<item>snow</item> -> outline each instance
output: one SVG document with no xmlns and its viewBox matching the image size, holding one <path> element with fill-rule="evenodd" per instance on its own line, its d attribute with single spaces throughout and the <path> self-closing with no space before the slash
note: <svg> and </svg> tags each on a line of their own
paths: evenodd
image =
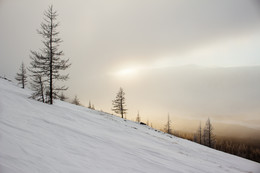
<svg viewBox="0 0 260 173">
<path fill-rule="evenodd" d="M 252 161 L 211 149 L 189 141 L 156 131 L 152 128 L 105 113 L 74 105 L 64 102 L 56 100 L 54 105 L 49 105 L 29 99 L 30 91 L 19 88 L 14 84 L 5 80 L 0 79 L 0 173 L 84 173 L 88 172 L 103 173 L 115 172 L 152 173 L 185 173 L 189 172 L 200 173 L 206 172 L 211 173 L 223 172 L 238 173 L 260 172 L 260 164 Z"/>
</svg>

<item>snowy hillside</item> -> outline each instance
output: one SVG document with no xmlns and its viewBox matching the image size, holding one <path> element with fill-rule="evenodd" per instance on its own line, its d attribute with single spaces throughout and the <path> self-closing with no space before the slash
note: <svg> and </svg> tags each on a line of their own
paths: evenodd
<svg viewBox="0 0 260 173">
<path fill-rule="evenodd" d="M 29 99 L 28 98 L 30 91 L 18 88 L 16 85 L 4 80 L 0 79 L 0 173 L 88 173 L 129 172 L 136 173 L 140 172 L 145 173 L 186 173 L 195 172 L 199 173 L 208 172 L 206 173 L 228 172 L 239 173 L 260 172 L 260 164 L 254 162 L 205 147 L 192 142 L 168 135 L 130 121 L 125 121 L 118 117 L 56 100 L 54 105 L 48 105 Z"/>
</svg>

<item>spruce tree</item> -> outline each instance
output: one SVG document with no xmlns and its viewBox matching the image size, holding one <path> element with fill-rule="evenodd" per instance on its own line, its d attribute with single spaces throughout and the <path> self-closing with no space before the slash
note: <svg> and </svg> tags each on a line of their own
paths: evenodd
<svg viewBox="0 0 260 173">
<path fill-rule="evenodd" d="M 15 78 L 18 82 L 18 84 L 21 84 L 23 89 L 24 89 L 27 82 L 27 77 L 26 72 L 27 74 L 26 69 L 24 64 L 22 61 L 22 63 L 19 70 L 20 72 L 17 73 Z"/>
<path fill-rule="evenodd" d="M 126 115 L 127 108 L 126 110 L 125 99 L 125 93 L 122 88 L 120 88 L 118 93 L 117 94 L 116 99 L 112 101 L 113 108 L 112 109 L 114 112 L 121 115 L 121 118 L 124 118 L 125 113 Z"/>
</svg>

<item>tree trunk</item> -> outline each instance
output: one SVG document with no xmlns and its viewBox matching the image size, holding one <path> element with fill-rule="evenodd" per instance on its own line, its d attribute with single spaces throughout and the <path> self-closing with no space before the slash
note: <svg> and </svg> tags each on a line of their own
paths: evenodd
<svg viewBox="0 0 260 173">
<path fill-rule="evenodd" d="M 52 74 L 53 76 L 52 71 L 52 67 L 53 69 L 52 64 L 53 59 L 52 44 L 52 34 L 53 28 L 52 24 L 53 26 L 52 17 L 51 15 L 51 24 L 50 39 L 50 95 L 49 93 L 50 99 L 50 104 L 53 104 L 53 86 L 52 81 L 53 83 L 52 78 Z M 52 12 L 52 7 L 51 10 Z"/>
</svg>

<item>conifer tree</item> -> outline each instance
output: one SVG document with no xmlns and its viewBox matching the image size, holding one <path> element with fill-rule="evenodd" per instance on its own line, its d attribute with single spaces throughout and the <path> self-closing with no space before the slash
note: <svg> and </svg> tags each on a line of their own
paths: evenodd
<svg viewBox="0 0 260 173">
<path fill-rule="evenodd" d="M 200 144 L 202 144 L 202 135 L 201 122 L 200 122 L 197 132 L 196 139 L 197 137 L 197 142 Z"/>
<path fill-rule="evenodd" d="M 26 69 L 24 64 L 22 61 L 22 63 L 19 70 L 20 72 L 17 73 L 15 78 L 18 82 L 18 84 L 21 84 L 23 89 L 24 89 L 27 82 L 27 77 L 26 72 L 27 74 Z"/>
<path fill-rule="evenodd" d="M 79 105 L 80 105 L 80 102 L 76 94 L 72 102 L 72 104 Z"/>
<path fill-rule="evenodd" d="M 139 110 L 136 118 L 136 121 L 139 122 L 141 121 L 139 113 Z"/>
<path fill-rule="evenodd" d="M 148 118 L 146 124 L 148 127 L 149 125 L 150 124 Z"/>
<path fill-rule="evenodd" d="M 71 64 L 68 63 L 69 59 L 62 59 L 63 54 L 64 55 L 63 51 L 59 50 L 59 46 L 62 41 L 59 37 L 59 32 L 56 30 L 60 23 L 56 22 L 58 14 L 54 10 L 52 4 L 48 9 L 48 10 L 44 12 L 44 22 L 41 23 L 41 28 L 37 31 L 43 38 L 43 44 L 45 48 L 41 49 L 41 54 L 35 51 L 31 51 L 32 56 L 31 57 L 32 63 L 31 63 L 34 67 L 34 73 L 40 73 L 42 76 L 42 81 L 47 82 L 48 86 L 48 103 L 53 105 L 53 99 L 59 98 L 59 91 L 67 90 L 67 87 L 63 86 L 59 87 L 54 85 L 54 81 L 64 81 L 68 79 L 68 74 L 64 75 L 60 73 L 62 70 L 66 70 Z"/>
<path fill-rule="evenodd" d="M 203 136 L 204 140 L 204 145 L 205 145 L 212 148 L 215 146 L 215 135 L 213 133 L 213 127 L 211 123 L 209 117 L 208 120 L 207 120 L 204 128 L 204 132 Z"/>
<path fill-rule="evenodd" d="M 91 101 L 89 101 L 89 103 L 88 108 L 91 109 L 92 109 Z"/>
<path fill-rule="evenodd" d="M 63 92 L 62 92 L 59 98 L 60 98 L 61 101 L 65 101 L 67 98 L 64 94 Z"/>
<path fill-rule="evenodd" d="M 42 76 L 40 75 L 32 75 L 31 78 L 31 88 L 33 92 L 30 98 L 32 98 L 38 101 L 40 101 L 44 103 L 45 101 L 44 94 L 45 96 L 44 91 L 45 89 L 44 84 L 42 78 Z"/>
<path fill-rule="evenodd" d="M 172 133 L 171 124 L 170 116 L 168 113 L 167 122 L 165 126 L 165 129 L 166 133 L 172 134 L 170 133 Z"/>
<path fill-rule="evenodd" d="M 125 94 L 122 88 L 120 88 L 118 93 L 117 94 L 116 99 L 112 101 L 113 108 L 112 109 L 114 112 L 121 115 L 121 118 L 124 118 L 125 113 L 126 115 L 127 108 L 126 110 L 125 99 Z"/>
</svg>

